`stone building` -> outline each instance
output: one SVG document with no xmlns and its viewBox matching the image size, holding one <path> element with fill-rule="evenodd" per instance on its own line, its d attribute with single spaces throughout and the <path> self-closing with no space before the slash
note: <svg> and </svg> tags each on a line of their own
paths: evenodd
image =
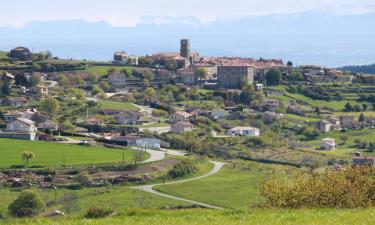
<svg viewBox="0 0 375 225">
<path fill-rule="evenodd" d="M 224 65 L 218 66 L 217 71 L 217 78 L 218 86 L 219 88 L 234 89 L 241 89 L 243 85 L 248 84 L 253 84 L 254 80 L 255 71 L 255 67 L 245 64 L 231 64 L 227 65 Z"/>
<path fill-rule="evenodd" d="M 180 42 L 180 56 L 186 58 L 190 58 L 191 56 L 191 43 L 189 39 L 182 39 Z"/>
<path fill-rule="evenodd" d="M 121 51 L 119 52 L 115 52 L 114 55 L 114 59 L 113 63 L 117 65 L 138 65 L 138 57 L 136 56 L 130 55 L 126 52 L 125 51 Z"/>
<path fill-rule="evenodd" d="M 32 55 L 29 49 L 24 47 L 17 47 L 13 49 L 12 49 L 9 54 L 9 57 L 14 58 L 16 58 L 22 60 L 31 60 Z"/>
</svg>

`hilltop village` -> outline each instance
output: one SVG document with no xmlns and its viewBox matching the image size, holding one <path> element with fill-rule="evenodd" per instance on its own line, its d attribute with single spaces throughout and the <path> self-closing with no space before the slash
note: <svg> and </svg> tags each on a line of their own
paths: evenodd
<svg viewBox="0 0 375 225">
<path fill-rule="evenodd" d="M 49 52 L 31 52 L 27 47 L 17 47 L 8 52 L 0 52 L 0 186 L 19 189 L 34 186 L 52 193 L 55 189 L 55 198 L 47 198 L 53 215 L 80 213 L 87 208 L 87 204 L 79 210 L 68 208 L 67 197 L 60 190 L 80 190 L 78 195 L 89 196 L 82 188 L 98 191 L 98 196 L 105 196 L 105 188 L 114 195 L 122 188 L 138 198 L 131 204 L 142 203 L 141 191 L 151 191 L 145 187 L 138 192 L 126 185 L 161 183 L 210 170 L 210 160 L 218 160 L 229 164 L 225 169 L 234 173 L 240 177 L 226 177 L 227 185 L 244 182 L 245 174 L 256 174 L 263 178 L 274 170 L 287 175 L 291 167 L 311 171 L 321 170 L 338 171 L 349 166 L 375 166 L 375 75 L 358 73 L 313 65 L 295 66 L 293 62 L 276 59 L 203 56 L 193 50 L 191 39 L 181 39 L 179 52 L 157 52 L 151 55 L 136 56 L 121 50 L 113 53 L 113 60 L 109 62 L 69 59 L 61 59 Z M 207 201 L 213 205 L 197 204 L 201 207 L 226 207 L 225 202 Z M 158 200 L 156 206 L 181 207 L 181 204 Z M 238 191 L 222 187 L 220 194 Z M 232 204 L 241 205 L 241 196 L 231 196 L 238 201 Z M 214 194 L 214 186 L 220 187 L 222 183 L 207 187 Z M 203 203 L 206 199 L 198 197 L 194 199 Z M 245 184 L 239 192 L 247 193 Z M 171 191 L 176 194 L 186 186 Z M 164 194 L 171 190 L 160 188 Z M 258 203 L 247 201 L 246 206 Z M 225 164 L 214 164 L 219 169 Z M 73 201 L 80 201 L 76 195 Z"/>
</svg>

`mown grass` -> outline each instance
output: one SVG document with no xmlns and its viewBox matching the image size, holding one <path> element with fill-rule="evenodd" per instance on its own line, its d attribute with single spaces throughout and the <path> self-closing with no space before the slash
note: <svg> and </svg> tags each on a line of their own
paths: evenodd
<svg viewBox="0 0 375 225">
<path fill-rule="evenodd" d="M 102 108 L 103 109 L 113 109 L 126 110 L 124 109 L 133 110 L 139 110 L 139 108 L 134 105 L 130 103 L 120 102 L 105 100 L 99 100 L 98 102 Z"/>
<path fill-rule="evenodd" d="M 0 167 L 8 167 L 12 165 L 23 165 L 24 163 L 21 156 L 22 152 L 27 151 L 31 151 L 35 154 L 35 158 L 30 160 L 29 166 L 62 166 L 64 161 L 66 165 L 94 164 L 101 163 L 122 162 L 122 157 L 124 152 L 125 160 L 128 162 L 132 161 L 135 155 L 133 151 L 128 150 L 112 149 L 101 147 L 91 147 L 54 143 L 6 139 L 0 139 Z"/>
<path fill-rule="evenodd" d="M 216 174 L 204 179 L 184 183 L 156 186 L 155 188 L 160 191 L 168 194 L 218 206 L 231 209 L 248 208 L 257 204 L 260 202 L 260 197 L 258 191 L 258 185 L 262 178 L 270 171 L 268 167 L 264 167 L 259 164 L 253 163 L 247 163 L 235 168 L 231 165 L 226 166 Z"/>
<path fill-rule="evenodd" d="M 245 211 L 220 211 L 197 209 L 190 210 L 131 210 L 123 215 L 103 219 L 93 220 L 78 218 L 65 218 L 49 219 L 45 218 L 9 220 L 4 223 L 15 224 L 41 225 L 48 224 L 81 225 L 92 224 L 94 225 L 109 224 L 115 225 L 120 224 L 143 225 L 147 224 L 158 225 L 166 225 L 170 224 L 177 225 L 201 225 L 203 224 L 212 225 L 294 225 L 308 224 L 309 225 L 369 225 L 375 223 L 375 210 L 371 209 L 357 209 L 353 210 L 339 209 L 315 209 L 293 210 L 260 209 Z"/>
</svg>

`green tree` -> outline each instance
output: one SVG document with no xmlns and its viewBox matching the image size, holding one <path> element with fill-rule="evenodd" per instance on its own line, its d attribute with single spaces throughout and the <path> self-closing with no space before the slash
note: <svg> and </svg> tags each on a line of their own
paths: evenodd
<svg viewBox="0 0 375 225">
<path fill-rule="evenodd" d="M 43 111 L 49 114 L 50 115 L 52 115 L 58 112 L 60 108 L 60 104 L 59 103 L 54 97 L 49 95 L 42 99 L 40 103 L 40 107 L 41 111 Z"/>
<path fill-rule="evenodd" d="M 110 91 L 111 87 L 109 83 L 110 82 L 105 81 L 101 81 L 99 84 L 100 87 L 103 91 L 108 92 Z"/>
<path fill-rule="evenodd" d="M 343 144 L 346 144 L 346 142 L 349 138 L 349 137 L 345 135 L 341 135 L 343 136 L 340 136 L 340 140 L 344 141 L 343 142 Z"/>
<path fill-rule="evenodd" d="M 265 79 L 266 77 L 266 84 L 269 86 L 273 86 L 280 85 L 281 83 L 281 75 L 282 75 L 280 71 L 281 70 L 276 69 L 273 69 L 269 70 L 266 74 Z"/>
<path fill-rule="evenodd" d="M 150 87 L 151 88 L 147 88 L 144 92 L 144 97 L 146 100 L 151 102 L 155 100 L 156 90 L 155 92 L 154 88 Z"/>
<path fill-rule="evenodd" d="M 9 83 L 5 81 L 2 85 L 1 90 L 2 94 L 5 95 L 9 95 L 10 93 L 10 85 Z"/>
<path fill-rule="evenodd" d="M 146 71 L 143 73 L 143 77 L 149 81 L 150 81 L 154 80 L 155 76 L 152 72 L 148 71 Z"/>
<path fill-rule="evenodd" d="M 68 120 L 65 121 L 60 125 L 60 129 L 64 131 L 65 132 L 67 132 L 73 134 L 75 129 L 74 125 Z"/>
<path fill-rule="evenodd" d="M 24 190 L 26 191 L 22 191 L 18 198 L 12 203 L 10 204 L 8 208 L 12 215 L 19 217 L 29 217 L 36 216 L 41 212 L 42 212 L 45 205 L 42 198 L 41 197 L 36 191 L 32 190 Z"/>
<path fill-rule="evenodd" d="M 70 85 L 70 81 L 66 76 L 62 75 L 61 75 L 60 76 L 59 75 L 57 79 L 59 86 L 60 86 L 64 88 L 68 88 Z"/>
<path fill-rule="evenodd" d="M 35 154 L 32 152 L 26 151 L 22 153 L 22 160 L 25 161 L 27 166 L 28 166 L 30 160 L 34 158 L 35 158 Z"/>
<path fill-rule="evenodd" d="M 363 112 L 362 111 L 359 117 L 359 122 L 364 122 L 365 121 L 365 117 Z"/>
<path fill-rule="evenodd" d="M 346 103 L 344 107 L 346 108 L 344 110 L 348 112 L 353 111 L 353 107 L 349 102 L 347 103 Z"/>
<path fill-rule="evenodd" d="M 98 75 L 94 74 L 89 74 L 87 78 L 86 77 L 87 81 L 88 81 L 92 84 L 97 84 L 99 79 Z"/>
<path fill-rule="evenodd" d="M 71 88 L 73 89 L 70 89 L 69 93 L 72 93 L 76 98 L 76 99 L 81 101 L 85 99 L 85 95 L 86 96 L 84 91 L 80 89 L 76 88 Z"/>
<path fill-rule="evenodd" d="M 103 91 L 99 86 L 94 86 L 91 92 L 92 95 L 96 95 L 104 92 Z"/>
<path fill-rule="evenodd" d="M 34 73 L 30 80 L 30 86 L 36 86 L 40 84 L 41 83 L 41 79 L 39 75 L 35 74 Z"/>
<path fill-rule="evenodd" d="M 196 75 L 200 80 L 204 80 L 206 79 L 208 75 L 207 70 L 203 68 L 200 68 L 196 70 Z"/>
</svg>

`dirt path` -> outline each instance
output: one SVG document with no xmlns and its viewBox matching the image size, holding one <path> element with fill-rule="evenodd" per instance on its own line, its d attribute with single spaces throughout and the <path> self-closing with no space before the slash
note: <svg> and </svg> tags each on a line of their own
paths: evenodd
<svg viewBox="0 0 375 225">
<path fill-rule="evenodd" d="M 223 208 L 204 203 L 199 202 L 187 199 L 174 196 L 159 192 L 159 191 L 154 190 L 154 186 L 165 185 L 174 184 L 193 181 L 206 178 L 215 174 L 220 171 L 220 170 L 226 163 L 211 161 L 214 165 L 214 168 L 209 172 L 205 174 L 204 175 L 189 179 L 172 182 L 164 184 L 160 184 L 146 185 L 133 187 L 131 188 L 140 190 L 160 196 L 176 200 L 183 201 L 198 205 L 209 208 L 216 209 L 223 209 Z"/>
</svg>

